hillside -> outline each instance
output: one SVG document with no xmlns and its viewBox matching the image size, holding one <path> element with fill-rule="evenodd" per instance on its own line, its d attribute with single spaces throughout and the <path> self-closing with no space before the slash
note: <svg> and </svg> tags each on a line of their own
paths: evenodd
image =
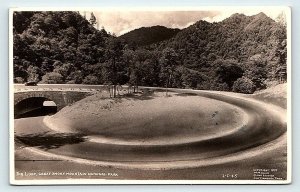
<svg viewBox="0 0 300 192">
<path fill-rule="evenodd" d="M 177 33 L 181 30 L 176 28 L 174 29 L 169 28 L 162 26 L 154 26 L 150 27 L 142 27 L 129 32 L 120 36 L 119 38 L 124 39 L 127 43 L 132 44 L 139 46 L 144 46 L 148 45 L 162 41 L 169 39 L 177 34 Z"/>
<path fill-rule="evenodd" d="M 285 71 L 286 65 L 286 47 L 284 47 L 286 39 L 286 31 L 284 27 L 267 16 L 263 12 L 253 16 L 246 16 L 242 14 L 235 14 L 228 18 L 220 22 L 211 23 L 204 21 L 199 21 L 187 28 L 182 30 L 175 36 L 171 39 L 160 43 L 156 49 L 160 51 L 166 48 L 173 48 L 180 58 L 180 65 L 186 68 L 200 72 L 208 78 L 199 80 L 197 87 L 201 89 L 210 89 L 229 90 L 233 89 L 233 83 L 239 78 L 248 78 L 243 81 L 251 81 L 256 88 L 261 89 L 266 88 L 271 81 L 277 81 L 281 78 L 286 79 L 286 73 L 279 75 L 279 71 Z"/>
<path fill-rule="evenodd" d="M 105 30 L 97 31 L 93 25 L 77 12 L 66 11 L 64 12 L 14 12 L 13 18 L 14 34 L 14 76 L 15 82 L 34 81 L 43 81 L 46 83 L 81 83 L 89 80 L 88 76 L 91 71 L 95 71 L 96 66 L 99 61 L 106 60 L 105 55 L 105 50 L 107 50 L 107 41 L 112 38 Z"/>
<path fill-rule="evenodd" d="M 177 34 L 180 30 L 181 29 L 173 29 L 157 25 L 159 26 L 146 27 L 142 27 L 131 31 L 120 36 L 119 38 L 125 40 L 128 44 L 132 44 L 138 46 L 144 46 L 148 45 L 169 39 Z"/>
<path fill-rule="evenodd" d="M 270 88 L 263 90 L 257 92 L 253 94 L 253 97 L 257 99 L 261 100 L 265 102 L 274 104 L 286 109 L 287 109 L 287 85 L 288 87 L 287 83 L 283 83 L 285 84 L 280 84 Z"/>
</svg>

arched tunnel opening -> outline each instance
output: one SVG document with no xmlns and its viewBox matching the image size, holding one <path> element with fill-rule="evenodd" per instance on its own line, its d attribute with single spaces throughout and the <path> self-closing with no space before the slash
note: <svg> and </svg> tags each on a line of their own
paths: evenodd
<svg viewBox="0 0 300 192">
<path fill-rule="evenodd" d="M 32 97 L 23 100 L 16 104 L 14 108 L 14 118 L 16 119 L 20 118 L 33 117 L 49 115 L 55 114 L 57 111 L 57 104 L 53 101 L 47 98 L 43 97 Z"/>
</svg>

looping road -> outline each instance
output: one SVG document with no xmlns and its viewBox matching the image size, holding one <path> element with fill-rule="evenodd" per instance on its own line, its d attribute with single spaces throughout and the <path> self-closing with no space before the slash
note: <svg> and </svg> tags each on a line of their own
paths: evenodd
<svg viewBox="0 0 300 192">
<path fill-rule="evenodd" d="M 267 151 L 271 151 L 286 143 L 286 131 L 287 127 L 286 120 L 286 110 L 279 107 L 267 104 L 235 94 L 205 91 L 181 90 L 175 92 L 188 93 L 194 93 L 199 96 L 227 103 L 241 108 L 248 115 L 248 122 L 240 128 L 229 134 L 221 135 L 213 138 L 188 141 L 183 143 L 157 144 L 154 145 L 141 143 L 137 144 L 128 144 L 104 143 L 95 142 L 88 136 L 83 136 L 83 142 L 63 145 L 58 147 L 45 150 L 35 147 L 27 148 L 32 152 L 51 157 L 80 163 L 107 166 L 112 166 L 124 168 L 141 169 L 171 169 L 206 166 L 241 160 L 248 158 L 254 158 Z M 43 118 L 30 118 L 15 120 L 15 130 L 17 135 L 45 133 L 52 133 L 53 131 L 43 124 Z"/>
</svg>

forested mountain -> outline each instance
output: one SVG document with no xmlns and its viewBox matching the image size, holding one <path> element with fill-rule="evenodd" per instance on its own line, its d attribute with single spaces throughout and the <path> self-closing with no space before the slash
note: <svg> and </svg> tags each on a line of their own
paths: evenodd
<svg viewBox="0 0 300 192">
<path fill-rule="evenodd" d="M 127 43 L 132 44 L 138 46 L 144 46 L 159 42 L 165 40 L 169 39 L 177 34 L 180 30 L 181 29 L 173 29 L 162 26 L 154 26 L 150 27 L 142 27 L 129 32 L 120 36 L 119 38 L 124 39 Z"/>
<path fill-rule="evenodd" d="M 103 30 L 99 31 L 94 28 L 92 23 L 88 21 L 76 12 L 15 12 L 13 16 L 14 50 L 13 48 L 14 58 L 14 74 L 16 82 L 29 81 L 38 81 L 42 80 L 46 83 L 81 83 L 88 82 L 92 79 L 95 80 L 94 83 L 99 83 L 89 75 L 98 72 L 98 64 L 106 60 L 107 45 L 108 40 L 112 37 Z"/>
<path fill-rule="evenodd" d="M 276 22 L 262 13 L 252 16 L 246 16 L 242 14 L 235 14 L 220 22 L 211 23 L 204 21 L 200 21 L 180 31 L 158 26 L 147 28 L 141 28 L 128 33 L 118 38 L 110 35 L 103 29 L 99 31 L 93 27 L 97 22 L 94 17 L 88 21 L 77 12 L 14 12 L 14 82 L 23 82 L 31 80 L 47 83 L 121 84 L 174 87 L 232 91 L 250 93 L 258 89 L 263 89 L 270 85 L 286 81 L 286 23 Z"/>
<path fill-rule="evenodd" d="M 181 31 L 173 38 L 167 41 L 161 42 L 156 49 L 161 50 L 168 48 L 173 49 L 178 55 L 180 63 L 180 67 L 173 72 L 181 73 L 182 68 L 194 71 L 201 74 L 201 78 L 198 79 L 197 88 L 204 89 L 232 90 L 234 82 L 241 77 L 237 83 L 246 82 L 251 82 L 248 88 L 252 90 L 265 88 L 269 84 L 286 80 L 286 32 L 285 25 L 274 21 L 263 13 L 252 16 L 246 16 L 242 14 L 235 14 L 221 22 L 210 23 L 205 21 L 199 21 L 193 25 Z"/>
</svg>

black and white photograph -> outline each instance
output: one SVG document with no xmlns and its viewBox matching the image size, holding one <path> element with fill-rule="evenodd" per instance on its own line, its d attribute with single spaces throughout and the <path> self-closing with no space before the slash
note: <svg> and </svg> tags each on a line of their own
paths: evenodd
<svg viewBox="0 0 300 192">
<path fill-rule="evenodd" d="M 289 7 L 223 7 L 165 8 L 86 8 L 82 9 L 58 8 L 10 8 L 10 44 L 10 183 L 18 185 L 77 184 L 287 184 L 291 182 L 291 27 L 291 12 Z"/>
</svg>

